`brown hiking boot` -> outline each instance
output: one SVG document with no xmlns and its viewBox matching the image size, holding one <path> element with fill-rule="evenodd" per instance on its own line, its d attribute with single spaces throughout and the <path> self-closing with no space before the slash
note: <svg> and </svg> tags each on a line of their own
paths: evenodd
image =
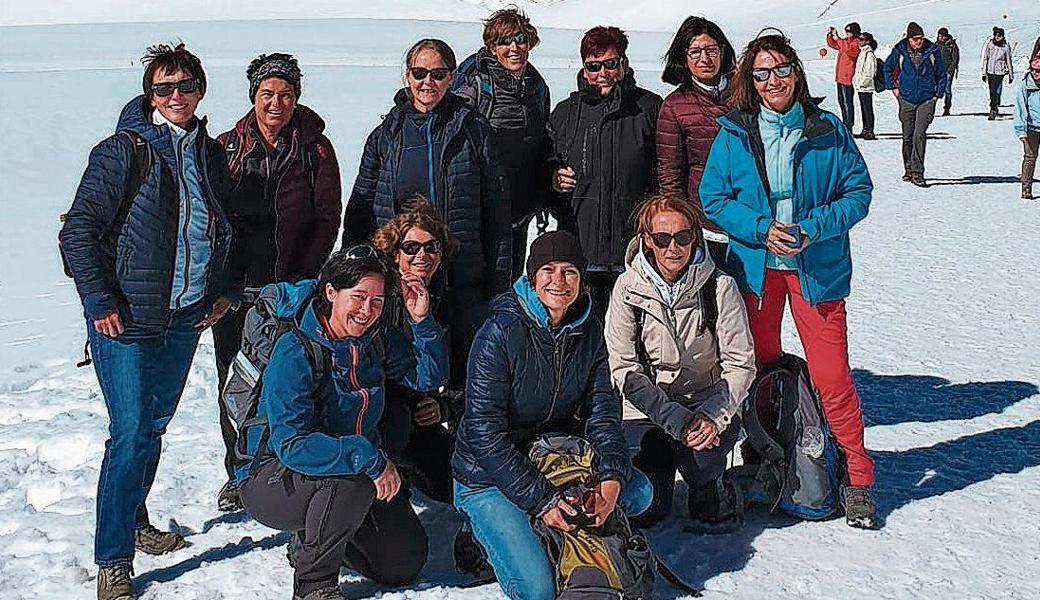
<svg viewBox="0 0 1040 600">
<path fill-rule="evenodd" d="M 844 486 L 842 490 L 843 504 L 846 514 L 847 523 L 850 527 L 871 530 L 878 529 L 880 525 L 876 512 L 876 507 L 870 487 L 852 486 Z"/>
<path fill-rule="evenodd" d="M 150 524 L 135 530 L 135 549 L 142 552 L 153 555 L 161 555 L 185 548 L 187 544 L 185 540 L 181 535 L 171 532 L 164 532 L 159 530 Z"/>
<path fill-rule="evenodd" d="M 294 594 L 294 600 L 343 600 L 344 597 L 337 581 L 319 589 L 302 596 Z"/>
<path fill-rule="evenodd" d="M 134 600 L 132 576 L 133 572 L 131 565 L 115 565 L 107 567 L 100 567 L 97 578 L 97 600 Z"/>
<path fill-rule="evenodd" d="M 1034 199 L 1032 191 L 1032 186 L 1027 184 L 1023 184 L 1021 194 L 1021 198 L 1026 200 L 1030 200 Z"/>
</svg>

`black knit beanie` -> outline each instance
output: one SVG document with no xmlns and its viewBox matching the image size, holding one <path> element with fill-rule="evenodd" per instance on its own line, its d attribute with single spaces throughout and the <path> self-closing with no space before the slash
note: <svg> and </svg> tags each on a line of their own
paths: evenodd
<svg viewBox="0 0 1040 600">
<path fill-rule="evenodd" d="M 526 274 L 533 284 L 535 274 L 541 267 L 554 261 L 563 261 L 573 264 L 581 273 L 583 278 L 587 262 L 586 258 L 577 239 L 571 234 L 565 231 L 553 231 L 545 233 L 534 240 L 531 245 L 529 254 L 526 264 Z"/>
<path fill-rule="evenodd" d="M 906 36 L 908 38 L 925 35 L 924 34 L 923 28 L 917 23 L 912 21 L 907 25 Z"/>
<path fill-rule="evenodd" d="M 250 83 L 249 88 L 250 103 L 254 103 L 256 94 L 262 81 L 271 77 L 277 77 L 287 82 L 293 89 L 296 99 L 300 98 L 302 90 L 301 85 L 302 74 L 298 65 L 297 59 L 293 55 L 282 53 L 275 53 L 267 55 L 262 54 L 252 61 L 247 69 L 246 76 Z"/>
</svg>

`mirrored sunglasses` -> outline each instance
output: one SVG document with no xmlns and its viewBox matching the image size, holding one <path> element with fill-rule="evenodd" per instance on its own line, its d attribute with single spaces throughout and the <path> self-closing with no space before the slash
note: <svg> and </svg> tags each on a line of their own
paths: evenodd
<svg viewBox="0 0 1040 600">
<path fill-rule="evenodd" d="M 523 45 L 528 43 L 527 34 L 520 32 L 510 36 L 501 37 L 493 41 L 495 46 L 508 46 L 514 43 L 518 45 Z"/>
<path fill-rule="evenodd" d="M 758 82 L 763 83 L 769 80 L 771 74 L 775 74 L 779 79 L 786 79 L 792 75 L 794 66 L 790 63 L 783 63 L 770 68 L 756 68 L 752 69 L 751 74 L 753 79 Z"/>
<path fill-rule="evenodd" d="M 412 240 L 403 242 L 399 245 L 400 251 L 409 256 L 416 256 L 421 249 L 425 251 L 427 255 L 439 255 L 442 250 L 442 243 L 438 240 L 430 240 L 424 243 Z"/>
</svg>

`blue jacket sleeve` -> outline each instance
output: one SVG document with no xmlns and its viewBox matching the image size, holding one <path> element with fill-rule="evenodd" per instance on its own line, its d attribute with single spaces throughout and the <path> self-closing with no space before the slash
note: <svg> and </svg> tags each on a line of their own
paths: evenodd
<svg viewBox="0 0 1040 600">
<path fill-rule="evenodd" d="M 379 175 L 382 165 L 379 143 L 382 124 L 371 132 L 366 141 L 361 159 L 357 176 L 344 213 L 342 247 L 347 248 L 358 243 L 367 243 L 371 235 L 376 229 L 376 221 L 373 207 Z"/>
<path fill-rule="evenodd" d="M 935 70 L 935 98 L 941 98 L 944 96 L 948 77 L 947 69 L 941 52 L 936 51 L 936 61 L 934 66 Z"/>
<path fill-rule="evenodd" d="M 88 163 L 59 236 L 62 249 L 66 257 L 85 311 L 89 318 L 96 320 L 117 310 L 120 294 L 116 282 L 115 266 L 111 257 L 107 257 L 101 246 L 103 235 L 116 220 L 129 177 L 129 168 L 132 158 L 131 150 L 119 135 L 106 138 L 91 151 Z"/>
<path fill-rule="evenodd" d="M 889 54 L 884 63 L 884 84 L 886 89 L 892 90 L 897 88 L 897 79 L 898 75 L 897 70 L 897 66 L 899 58 L 899 54 L 897 50 L 893 49 Z"/>
<path fill-rule="evenodd" d="M 736 169 L 755 169 L 753 157 L 749 153 L 738 148 L 741 143 L 737 136 L 725 129 L 721 129 L 712 144 L 699 187 L 699 194 L 706 217 L 721 227 L 731 236 L 751 247 L 764 247 L 766 236 L 773 219 L 770 215 L 764 214 L 754 209 L 740 200 L 733 182 L 733 174 Z M 735 151 L 740 151 L 744 155 L 740 157 L 734 156 Z M 741 165 L 733 164 L 740 159 Z"/>
<path fill-rule="evenodd" d="M 873 187 L 866 163 L 846 127 L 835 126 L 837 148 L 836 149 L 838 165 L 836 171 L 839 178 L 836 185 L 833 200 L 823 199 L 813 199 L 820 204 L 810 210 L 807 218 L 799 222 L 798 226 L 804 231 L 811 243 L 844 235 L 857 223 L 867 215 L 871 200 Z"/>
<path fill-rule="evenodd" d="M 387 462 L 386 455 L 362 435 L 331 436 L 318 430 L 312 388 L 312 368 L 300 342 L 294 335 L 288 334 L 279 338 L 272 352 L 271 360 L 264 372 L 261 397 L 270 429 L 269 446 L 280 462 L 293 471 L 310 476 L 342 476 L 363 474 L 375 480 L 382 472 Z"/>
<path fill-rule="evenodd" d="M 506 335 L 498 323 L 489 319 L 478 331 L 469 357 L 465 407 L 458 435 L 464 436 L 475 457 L 496 488 L 514 504 L 535 517 L 552 504 L 556 495 L 554 488 L 510 438 L 509 400 L 512 394 L 512 373 L 508 356 Z"/>
<path fill-rule="evenodd" d="M 621 402 L 612 389 L 606 347 L 601 334 L 597 341 L 596 359 L 585 398 L 582 412 L 585 419 L 585 435 L 595 449 L 598 457 L 598 475 L 600 481 L 615 480 L 624 485 L 628 480 L 630 463 L 626 444 L 621 427 Z"/>
<path fill-rule="evenodd" d="M 1014 100 L 1014 113 L 1013 130 L 1017 137 L 1025 137 L 1027 133 L 1028 110 L 1027 103 L 1027 94 L 1026 90 L 1027 80 L 1023 79 L 1015 91 Z"/>
<path fill-rule="evenodd" d="M 387 344 L 386 371 L 387 378 L 416 391 L 434 391 L 446 384 L 448 373 L 448 354 L 443 331 L 432 315 L 428 315 L 421 322 L 411 324 L 413 337 L 411 343 L 398 328 L 389 328 L 385 333 L 385 339 Z"/>
</svg>

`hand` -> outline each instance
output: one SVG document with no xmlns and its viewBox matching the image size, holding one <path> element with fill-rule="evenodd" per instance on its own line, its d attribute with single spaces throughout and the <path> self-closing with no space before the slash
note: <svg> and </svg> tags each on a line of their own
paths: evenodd
<svg viewBox="0 0 1040 600">
<path fill-rule="evenodd" d="M 398 492 L 401 486 L 401 481 L 397 469 L 393 463 L 388 461 L 382 473 L 373 481 L 376 491 L 376 499 L 380 501 L 387 502 L 391 500 Z"/>
<path fill-rule="evenodd" d="M 404 299 L 405 307 L 412 321 L 417 323 L 425 319 L 429 311 L 430 300 L 426 286 L 422 279 L 413 273 L 403 273 L 401 276 L 401 288 Z"/>
<path fill-rule="evenodd" d="M 94 324 L 96 331 L 105 335 L 111 338 L 116 338 L 124 332 L 124 327 L 117 311 L 113 311 L 100 319 L 94 320 Z"/>
<path fill-rule="evenodd" d="M 895 88 L 891 90 L 894 97 L 898 99 L 900 96 L 898 88 Z"/>
<path fill-rule="evenodd" d="M 784 230 L 792 225 L 779 222 L 774 222 L 767 233 L 766 248 L 772 253 L 778 256 L 785 257 L 795 256 L 801 252 L 805 244 L 805 237 L 803 233 L 802 238 L 802 246 L 795 248 L 789 247 L 786 242 L 794 243 L 798 240 Z"/>
<path fill-rule="evenodd" d="M 442 418 L 439 402 L 435 399 L 430 397 L 425 397 L 418 402 L 413 413 L 413 420 L 417 426 L 425 426 L 439 424 Z"/>
<path fill-rule="evenodd" d="M 574 170 L 569 167 L 558 168 L 553 174 L 552 185 L 554 190 L 561 193 L 565 193 L 573 191 L 577 182 Z"/>
<path fill-rule="evenodd" d="M 554 507 L 542 514 L 540 518 L 546 526 L 563 531 L 572 531 L 576 526 L 567 521 L 564 515 L 571 516 L 577 516 L 578 510 L 573 506 L 561 499 L 557 503 Z"/>
<path fill-rule="evenodd" d="M 202 331 L 214 325 L 222 318 L 223 318 L 232 306 L 232 302 L 228 299 L 224 297 L 220 297 L 215 301 L 207 315 L 195 325 L 196 329 Z"/>
<path fill-rule="evenodd" d="M 621 490 L 621 483 L 615 480 L 605 480 L 594 487 L 592 494 L 592 516 L 594 517 L 593 526 L 600 527 L 615 510 Z"/>
<path fill-rule="evenodd" d="M 701 415 L 693 417 L 687 424 L 683 431 L 683 443 L 689 448 L 695 451 L 701 451 L 716 447 L 720 445 L 719 432 L 717 427 L 713 421 Z"/>
</svg>

